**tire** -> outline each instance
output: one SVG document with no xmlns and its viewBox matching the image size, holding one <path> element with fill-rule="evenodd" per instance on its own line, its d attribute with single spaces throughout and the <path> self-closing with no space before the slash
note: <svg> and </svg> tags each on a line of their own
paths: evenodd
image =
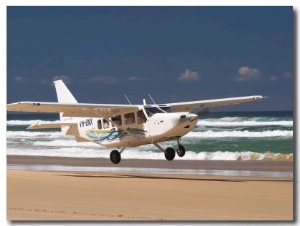
<svg viewBox="0 0 300 226">
<path fill-rule="evenodd" d="M 165 157 L 168 161 L 172 161 L 174 159 L 175 155 L 175 150 L 172 148 L 170 147 L 166 149 L 165 152 Z"/>
<path fill-rule="evenodd" d="M 110 159 L 113 164 L 118 164 L 121 160 L 121 155 L 117 150 L 113 150 L 110 154 Z"/>
<path fill-rule="evenodd" d="M 179 145 L 177 149 L 177 154 L 179 157 L 183 157 L 185 154 L 185 148 L 181 145 Z"/>
</svg>

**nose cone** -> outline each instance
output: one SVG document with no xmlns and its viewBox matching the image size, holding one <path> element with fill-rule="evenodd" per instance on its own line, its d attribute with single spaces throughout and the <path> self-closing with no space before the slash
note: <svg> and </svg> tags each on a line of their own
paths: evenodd
<svg viewBox="0 0 300 226">
<path fill-rule="evenodd" d="M 196 114 L 190 113 L 187 115 L 187 117 L 190 122 L 194 122 L 192 121 L 198 120 L 198 116 Z"/>
</svg>

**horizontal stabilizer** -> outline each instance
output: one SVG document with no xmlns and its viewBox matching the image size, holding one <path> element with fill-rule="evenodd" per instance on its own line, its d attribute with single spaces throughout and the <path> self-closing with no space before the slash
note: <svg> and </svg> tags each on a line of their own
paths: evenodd
<svg viewBox="0 0 300 226">
<path fill-rule="evenodd" d="M 60 130 L 61 126 L 70 126 L 77 125 L 77 123 L 75 122 L 60 122 L 54 123 L 56 122 L 50 123 L 38 123 L 40 122 L 37 123 L 32 125 L 27 128 L 28 129 L 48 129 L 59 128 Z"/>
</svg>

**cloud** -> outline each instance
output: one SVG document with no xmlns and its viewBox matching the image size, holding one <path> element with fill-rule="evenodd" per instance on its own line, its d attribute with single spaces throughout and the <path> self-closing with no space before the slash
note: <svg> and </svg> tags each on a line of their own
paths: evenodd
<svg viewBox="0 0 300 226">
<path fill-rule="evenodd" d="M 51 79 L 39 78 L 41 79 L 35 78 L 30 78 L 26 76 L 18 76 L 14 78 L 14 81 L 17 83 L 23 83 L 28 84 L 28 83 L 32 84 L 47 85 L 54 86 L 53 81 L 60 79 L 62 79 L 63 80 L 65 84 L 69 84 L 71 82 L 71 78 L 70 77 L 65 75 L 60 75 L 62 76 L 54 76 L 52 80 Z M 41 75 L 40 77 L 42 77 Z"/>
<path fill-rule="evenodd" d="M 31 78 L 27 76 L 18 76 L 14 78 L 14 82 L 17 83 L 30 84 L 39 82 L 37 81 L 39 80 L 34 80 Z"/>
<path fill-rule="evenodd" d="M 238 69 L 238 75 L 236 79 L 236 81 L 240 82 L 244 82 L 258 80 L 260 77 L 261 73 L 258 69 L 254 68 L 251 68 L 247 66 L 245 66 Z"/>
<path fill-rule="evenodd" d="M 150 80 L 148 78 L 142 77 L 131 76 L 126 79 L 129 81 L 137 81 L 146 80 Z"/>
<path fill-rule="evenodd" d="M 100 82 L 106 84 L 112 84 L 117 82 L 115 78 L 112 76 L 108 76 L 104 75 L 102 76 L 96 76 L 89 79 L 89 82 Z"/>
<path fill-rule="evenodd" d="M 195 81 L 200 80 L 200 77 L 198 73 L 197 72 L 193 72 L 188 69 L 186 69 L 184 73 L 181 73 L 181 74 L 178 78 L 179 81 Z"/>
<path fill-rule="evenodd" d="M 14 81 L 18 83 L 23 83 L 27 81 L 27 79 L 23 77 L 19 76 L 18 76 L 14 78 Z"/>
<path fill-rule="evenodd" d="M 271 81 L 275 81 L 279 79 L 278 76 L 272 75 L 274 76 L 272 76 L 268 79 Z"/>
<path fill-rule="evenodd" d="M 284 78 L 288 78 L 292 77 L 292 74 L 289 72 L 285 72 L 283 76 Z"/>
</svg>

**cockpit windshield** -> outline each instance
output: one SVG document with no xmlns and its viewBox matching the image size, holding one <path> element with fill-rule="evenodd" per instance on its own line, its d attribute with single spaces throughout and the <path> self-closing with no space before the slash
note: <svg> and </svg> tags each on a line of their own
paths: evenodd
<svg viewBox="0 0 300 226">
<path fill-rule="evenodd" d="M 154 106 L 146 106 L 144 107 L 146 112 L 148 116 L 149 117 L 150 117 L 157 113 L 161 113 L 172 112 L 171 108 L 167 106 L 158 107 Z"/>
<path fill-rule="evenodd" d="M 161 109 L 166 112 L 169 113 L 173 112 L 171 108 L 172 107 L 166 106 L 160 106 L 160 110 Z"/>
</svg>

